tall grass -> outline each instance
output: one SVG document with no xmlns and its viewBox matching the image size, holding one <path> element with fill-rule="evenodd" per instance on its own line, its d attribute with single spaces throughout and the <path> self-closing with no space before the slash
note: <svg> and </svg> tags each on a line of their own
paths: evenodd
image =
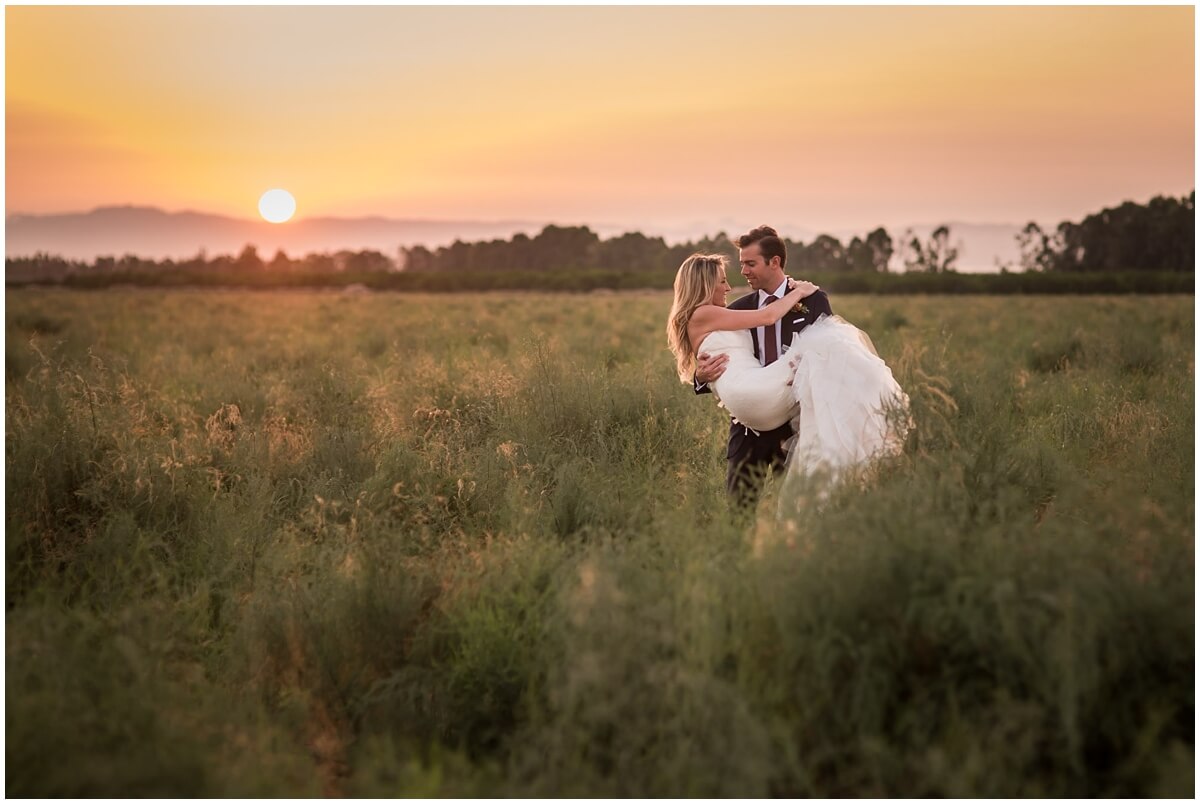
<svg viewBox="0 0 1200 804">
<path fill-rule="evenodd" d="M 833 298 L 836 311 L 867 331 L 912 398 L 917 427 L 902 456 L 829 496 L 772 482 L 754 520 L 737 518 L 723 496 L 725 419 L 711 401 L 676 383 L 660 332 L 669 299 L 660 293 L 618 296 L 355 297 L 310 293 L 9 290 L 6 341 L 7 792 L 21 796 L 148 795 L 1132 796 L 1191 795 L 1194 742 L 1194 366 L 1191 298 Z M 797 517 L 776 519 L 781 494 Z"/>
</svg>

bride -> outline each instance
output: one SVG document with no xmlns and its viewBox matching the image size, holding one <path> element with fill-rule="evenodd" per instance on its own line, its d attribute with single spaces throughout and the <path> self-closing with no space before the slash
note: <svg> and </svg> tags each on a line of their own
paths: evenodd
<svg viewBox="0 0 1200 804">
<path fill-rule="evenodd" d="M 726 258 L 721 255 L 694 254 L 681 264 L 674 282 L 674 299 L 667 326 L 668 344 L 675 357 L 680 380 L 691 383 L 701 345 L 707 353 L 728 355 L 725 371 L 710 387 L 737 423 L 755 431 L 769 431 L 791 421 L 796 434 L 787 462 L 787 476 L 824 472 L 836 477 L 844 471 L 865 465 L 875 458 L 900 451 L 908 426 L 908 399 L 866 335 L 837 315 L 824 315 L 795 334 L 783 358 L 764 366 L 755 355 L 750 329 L 774 324 L 802 299 L 819 290 L 813 283 L 788 279 L 788 292 L 781 298 L 759 309 L 734 310 L 725 308 L 725 296 L 731 289 L 726 278 Z"/>
</svg>

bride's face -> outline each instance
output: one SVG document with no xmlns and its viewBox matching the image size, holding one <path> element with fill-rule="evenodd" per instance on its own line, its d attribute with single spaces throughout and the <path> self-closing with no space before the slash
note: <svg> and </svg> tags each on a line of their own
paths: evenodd
<svg viewBox="0 0 1200 804">
<path fill-rule="evenodd" d="M 713 296 L 710 301 L 711 304 L 722 307 L 726 306 L 726 296 L 732 289 L 727 280 L 726 273 L 724 268 L 718 268 L 718 283 L 714 290 Z"/>
</svg>

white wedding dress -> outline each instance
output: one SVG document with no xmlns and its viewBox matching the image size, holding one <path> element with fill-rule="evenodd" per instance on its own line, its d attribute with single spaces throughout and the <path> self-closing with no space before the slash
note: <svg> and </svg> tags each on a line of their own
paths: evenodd
<svg viewBox="0 0 1200 804">
<path fill-rule="evenodd" d="M 716 331 L 705 337 L 702 351 L 730 356 L 724 374 L 710 385 L 720 402 L 739 424 L 760 432 L 778 428 L 791 420 L 796 436 L 789 448 L 787 473 L 811 474 L 819 469 L 835 475 L 901 449 L 909 426 L 908 399 L 866 334 L 837 315 L 823 316 L 794 336 L 791 345 L 775 363 L 763 367 L 754 355 L 750 330 Z"/>
</svg>

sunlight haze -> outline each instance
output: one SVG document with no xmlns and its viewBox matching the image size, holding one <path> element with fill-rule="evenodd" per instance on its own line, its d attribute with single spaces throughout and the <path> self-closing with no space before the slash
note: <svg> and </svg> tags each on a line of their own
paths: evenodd
<svg viewBox="0 0 1200 804">
<path fill-rule="evenodd" d="M 1052 222 L 1157 194 L 1186 194 L 1194 185 L 1193 7 L 1019 7 L 517 7 L 9 7 L 7 11 L 7 213 L 52 213 L 127 203 L 252 218 L 264 188 L 287 187 L 303 204 L 304 215 L 476 220 L 517 219 L 623 225 L 644 230 L 698 223 L 736 227 L 768 221 L 827 230 L 958 220 L 1018 223 L 1032 219 Z"/>
</svg>

